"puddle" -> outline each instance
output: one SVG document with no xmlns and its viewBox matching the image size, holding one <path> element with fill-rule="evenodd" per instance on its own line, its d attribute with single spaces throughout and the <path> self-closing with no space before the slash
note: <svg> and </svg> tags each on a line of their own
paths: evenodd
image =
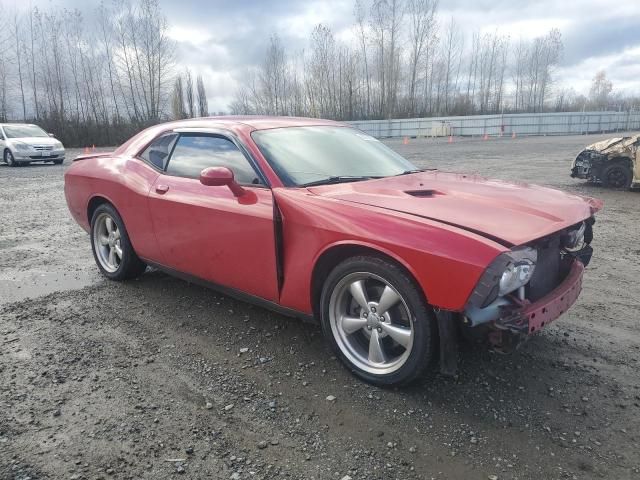
<svg viewBox="0 0 640 480">
<path fill-rule="evenodd" d="M 34 298 L 46 295 L 54 292 L 80 289 L 104 280 L 97 272 L 74 272 L 72 273 L 63 271 L 35 272 L 32 271 L 24 274 L 17 273 L 10 278 L 6 278 L 6 276 L 0 276 L 0 305 L 23 300 L 29 298 Z"/>
</svg>

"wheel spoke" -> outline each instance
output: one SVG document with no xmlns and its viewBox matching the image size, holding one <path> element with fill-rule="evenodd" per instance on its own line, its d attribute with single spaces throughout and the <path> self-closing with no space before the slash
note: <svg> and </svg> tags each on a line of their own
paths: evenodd
<svg viewBox="0 0 640 480">
<path fill-rule="evenodd" d="M 116 266 L 116 257 L 115 248 L 111 247 L 113 248 L 110 248 L 108 259 L 108 263 L 112 266 Z"/>
<path fill-rule="evenodd" d="M 394 289 L 387 285 L 384 289 L 378 303 L 377 311 L 378 315 L 382 315 L 399 301 L 400 297 Z"/>
<path fill-rule="evenodd" d="M 122 260 L 123 253 L 121 247 L 117 245 L 114 245 L 113 249 L 118 258 Z"/>
<path fill-rule="evenodd" d="M 114 225 L 113 221 L 110 216 L 109 218 L 108 215 L 105 219 L 105 224 L 108 233 L 112 233 L 114 230 Z"/>
<path fill-rule="evenodd" d="M 340 323 L 342 329 L 346 334 L 351 334 L 357 331 L 366 326 L 367 320 L 363 318 L 357 317 L 343 316 Z"/>
<path fill-rule="evenodd" d="M 105 246 L 108 245 L 109 241 L 108 237 L 104 235 L 100 235 L 99 237 L 99 241 L 101 245 Z"/>
<path fill-rule="evenodd" d="M 385 332 L 394 340 L 399 344 L 405 348 L 409 347 L 411 340 L 411 329 L 396 326 L 385 323 L 380 323 L 380 326 L 384 332 Z"/>
<path fill-rule="evenodd" d="M 363 280 L 358 280 L 350 285 L 350 292 L 354 299 L 358 304 L 362 308 L 367 312 L 369 312 L 369 308 L 367 294 L 365 289 Z"/>
<path fill-rule="evenodd" d="M 387 359 L 383 349 L 377 329 L 372 329 L 369 343 L 368 360 L 373 363 L 386 363 Z"/>
</svg>

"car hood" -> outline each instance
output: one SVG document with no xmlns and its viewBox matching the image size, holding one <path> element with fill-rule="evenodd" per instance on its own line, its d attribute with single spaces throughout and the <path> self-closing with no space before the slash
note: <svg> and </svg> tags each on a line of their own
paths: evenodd
<svg viewBox="0 0 640 480">
<path fill-rule="evenodd" d="M 53 145 L 60 140 L 50 137 L 25 137 L 23 138 L 12 138 L 7 140 L 10 142 L 16 142 L 23 143 L 29 145 Z"/>
<path fill-rule="evenodd" d="M 554 189 L 522 183 L 510 183 L 497 180 L 490 180 L 479 176 L 430 171 L 413 174 L 367 181 L 314 187 L 308 189 L 313 193 L 327 198 L 377 207 L 434 220 L 474 232 L 509 246 L 523 244 L 565 228 L 589 217 L 602 207 L 602 202 L 592 198 L 576 196 Z"/>
</svg>

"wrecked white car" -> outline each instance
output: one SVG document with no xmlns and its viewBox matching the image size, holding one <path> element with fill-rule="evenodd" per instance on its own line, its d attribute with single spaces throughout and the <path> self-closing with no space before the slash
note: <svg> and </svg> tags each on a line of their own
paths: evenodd
<svg viewBox="0 0 640 480">
<path fill-rule="evenodd" d="M 588 146 L 578 154 L 572 164 L 571 177 L 585 179 L 595 183 L 601 183 L 607 187 L 618 189 L 627 189 L 633 187 L 640 187 L 640 133 L 632 136 L 613 138 L 598 142 Z"/>
</svg>

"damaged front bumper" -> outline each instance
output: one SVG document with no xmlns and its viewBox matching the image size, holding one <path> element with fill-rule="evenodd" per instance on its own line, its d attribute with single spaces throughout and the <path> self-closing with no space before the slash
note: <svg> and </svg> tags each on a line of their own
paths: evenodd
<svg viewBox="0 0 640 480">
<path fill-rule="evenodd" d="M 601 171 L 603 166 L 606 162 L 607 156 L 592 150 L 584 150 L 578 154 L 572 165 L 570 177 L 595 181 L 599 180 Z"/>
<path fill-rule="evenodd" d="M 504 330 L 521 335 L 531 335 L 538 331 L 558 318 L 574 304 L 581 292 L 584 269 L 584 265 L 577 257 L 573 261 L 566 277 L 555 289 L 535 302 L 530 302 L 526 300 L 521 300 L 516 297 L 512 297 L 512 305 L 503 307 L 502 316 L 493 323 L 498 330 Z"/>
<path fill-rule="evenodd" d="M 463 314 L 463 332 L 479 340 L 483 338 L 496 350 L 506 352 L 511 351 L 527 338 L 558 318 L 572 306 L 580 294 L 584 269 L 590 262 L 593 250 L 590 244 L 593 238 L 593 225 L 595 221 L 593 217 L 582 222 L 580 227 L 573 227 L 537 241 L 533 244 L 537 253 L 536 265 L 532 276 L 522 286 L 508 294 L 502 295 L 496 290 L 501 281 L 501 272 L 511 271 L 505 268 L 505 263 L 517 261 L 514 253 L 523 249 L 515 250 L 497 257 L 484 272 L 468 302 Z M 577 249 L 575 244 L 582 244 L 581 248 Z"/>
</svg>

